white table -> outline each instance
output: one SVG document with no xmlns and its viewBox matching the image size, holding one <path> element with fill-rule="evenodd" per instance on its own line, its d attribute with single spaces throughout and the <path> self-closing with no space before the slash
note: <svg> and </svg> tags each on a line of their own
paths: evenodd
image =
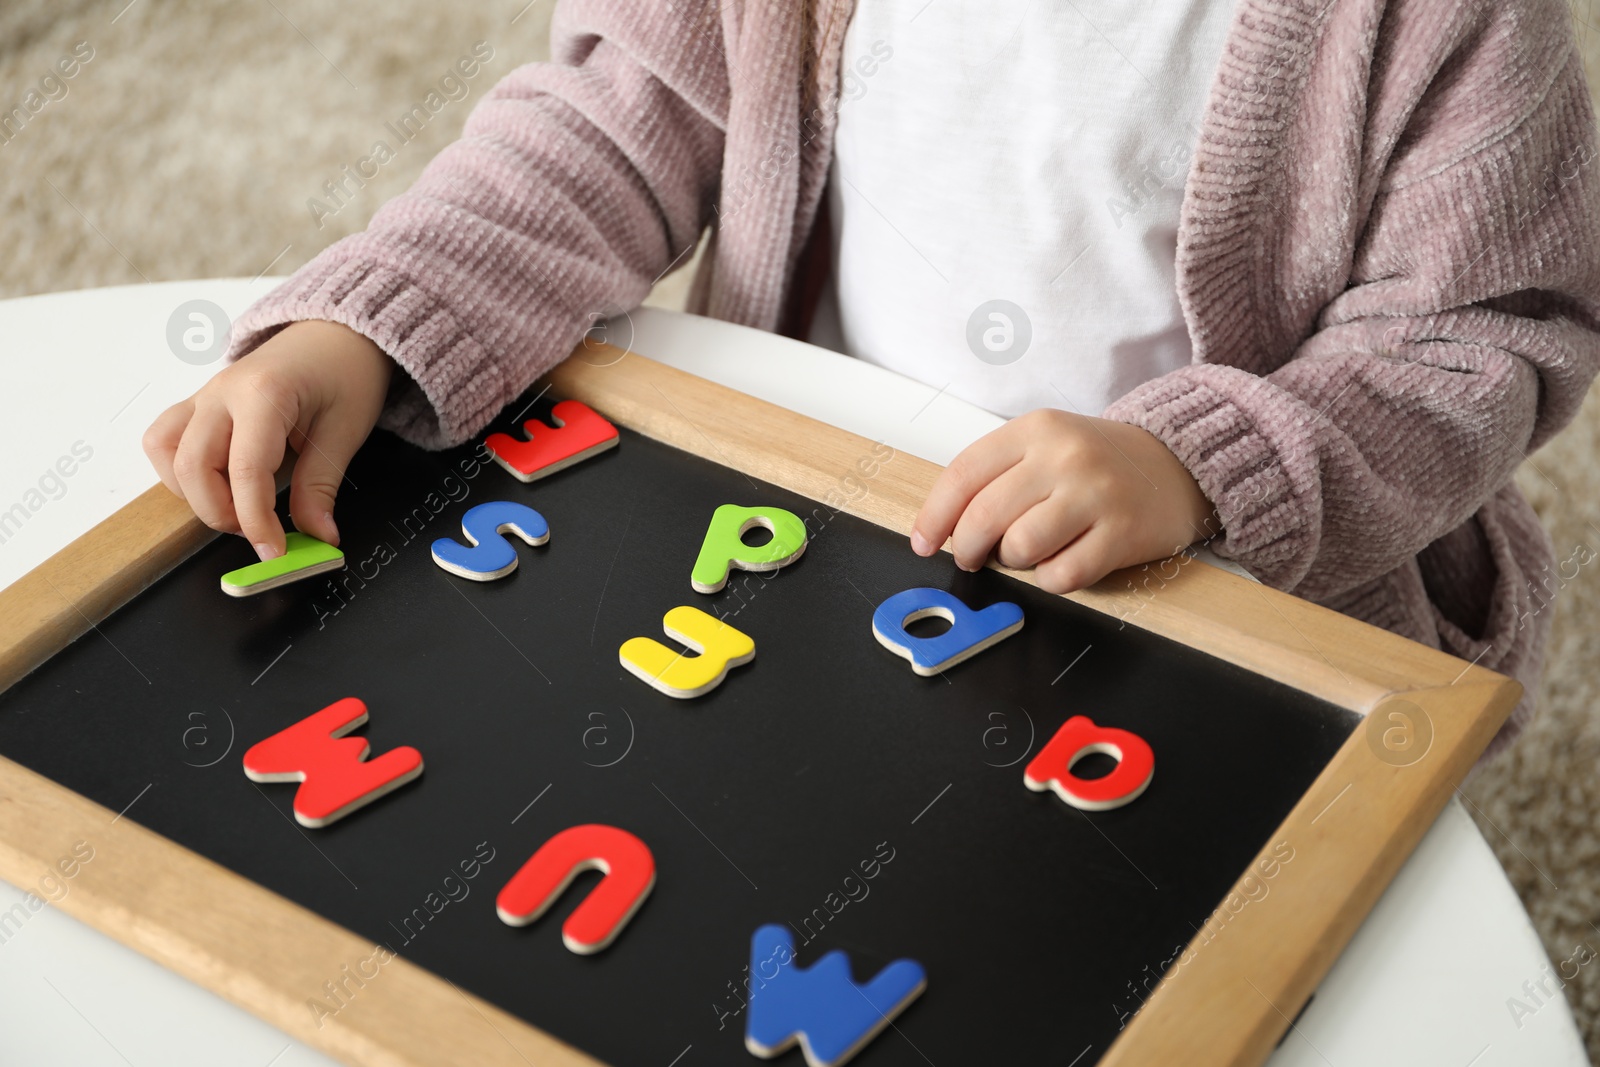
<svg viewBox="0 0 1600 1067">
<path fill-rule="evenodd" d="M 1548 959 L 1498 863 L 1459 803 L 1453 800 L 1369 917 L 1271 1063 L 1275 1067 L 1525 1067 L 1587 1063 L 1569 1010 L 1559 997 L 1516 1025 L 1505 1002 L 1542 973 Z M 0 588 L 9 584 L 156 481 L 139 448 L 139 436 L 158 412 L 201 385 L 220 365 L 190 365 L 176 358 L 167 343 L 168 318 L 184 302 L 205 298 L 235 316 L 277 279 L 182 282 L 57 294 L 0 302 L 6 385 L 0 398 L 0 513 L 28 497 L 26 492 L 79 441 L 93 452 L 18 528 L 0 532 Z M 132 1064 L 304 1067 L 334 1062 L 48 906 L 0 942 L 0 1063 L 122 1067 Z M 854 360 L 769 334 L 685 315 L 644 308 L 614 325 L 609 337 L 649 356 L 941 463 L 1002 420 L 938 391 Z M 22 891 L 0 881 L 0 913 L 22 898 Z"/>
</svg>

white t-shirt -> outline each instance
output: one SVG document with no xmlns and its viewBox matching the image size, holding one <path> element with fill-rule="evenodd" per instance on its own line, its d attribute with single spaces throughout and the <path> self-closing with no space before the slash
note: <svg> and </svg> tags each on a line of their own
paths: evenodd
<svg viewBox="0 0 1600 1067">
<path fill-rule="evenodd" d="M 859 0 L 844 43 L 842 97 L 829 191 L 835 266 L 809 339 L 933 385 L 1005 417 L 1046 405 L 1093 416 L 1136 385 L 1190 362 L 1192 349 L 1175 290 L 1176 233 L 1183 189 L 1203 109 L 1232 14 L 1232 0 Z"/>
</svg>

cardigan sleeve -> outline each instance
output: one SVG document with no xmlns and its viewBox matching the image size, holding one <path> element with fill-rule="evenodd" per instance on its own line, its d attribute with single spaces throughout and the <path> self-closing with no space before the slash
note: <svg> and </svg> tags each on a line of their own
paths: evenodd
<svg viewBox="0 0 1600 1067">
<path fill-rule="evenodd" d="M 727 104 L 727 66 L 721 52 L 717 5 L 709 0 L 673 10 L 619 0 L 584 0 L 560 6 L 553 32 L 553 61 L 520 66 L 492 88 L 471 112 L 461 137 L 433 159 L 410 189 L 381 207 L 366 230 L 331 245 L 246 313 L 235 326 L 229 358 L 245 354 L 293 320 L 337 321 L 371 338 L 405 371 L 378 423 L 422 447 L 446 447 L 467 439 L 574 347 L 596 316 L 638 305 L 654 282 L 694 246 L 709 218 L 719 179 Z"/>
<path fill-rule="evenodd" d="M 1465 78 L 1470 63 L 1446 69 L 1419 105 L 1389 159 L 1354 251 L 1347 287 L 1322 309 L 1312 332 L 1278 368 L 1262 375 L 1215 363 L 1195 364 L 1145 383 L 1110 406 L 1104 416 L 1142 426 L 1167 443 L 1216 506 L 1223 530 L 1212 547 L 1270 584 L 1318 602 L 1340 596 L 1391 571 L 1467 520 L 1512 478 L 1520 462 L 1572 419 L 1600 365 L 1600 163 L 1592 109 L 1577 50 L 1569 46 L 1564 63 L 1535 83 Z M 1490 98 L 1519 114 L 1491 136 L 1479 137 L 1466 115 Z M 1307 220 L 1300 238 L 1315 232 L 1315 220 Z"/>
</svg>

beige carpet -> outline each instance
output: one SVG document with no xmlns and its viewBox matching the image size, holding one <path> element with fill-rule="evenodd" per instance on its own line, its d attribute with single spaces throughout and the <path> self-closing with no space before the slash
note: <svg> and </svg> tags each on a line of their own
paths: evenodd
<svg viewBox="0 0 1600 1067">
<path fill-rule="evenodd" d="M 455 136 L 474 99 L 516 64 L 544 57 L 552 0 L 520 0 L 456 6 L 401 0 L 176 2 L 151 0 L 6 0 L 0 7 L 0 112 L 30 107 L 24 127 L 0 130 L 0 209 L 7 254 L 0 258 L 0 297 L 149 280 L 287 273 L 332 240 L 358 229 L 380 202 L 405 188 L 431 154 Z M 1600 646 L 1600 566 L 1586 566 L 1555 598 L 1554 642 L 1538 722 L 1515 749 L 1468 788 L 1474 813 L 1532 914 L 1553 961 L 1567 959 L 1581 944 L 1600 951 L 1600 722 L 1595 709 Z M 1592 394 L 1579 422 L 1527 464 L 1520 478 L 1566 558 L 1578 546 L 1600 554 L 1600 398 Z M 342 205 L 328 198 L 323 186 L 370 153 L 375 140 L 397 143 L 385 126 L 411 111 L 480 40 L 493 50 L 491 58 L 388 164 Z M 1600 967 L 1586 966 L 1567 990 L 1593 1055 L 1600 1058 Z M 1596 0 L 1578 0 L 1592 78 L 1600 85 L 1600 34 L 1591 30 Z M 93 51 L 79 48 L 71 79 L 45 81 L 82 41 Z M 672 306 L 685 280 L 681 272 L 652 301 Z"/>
</svg>

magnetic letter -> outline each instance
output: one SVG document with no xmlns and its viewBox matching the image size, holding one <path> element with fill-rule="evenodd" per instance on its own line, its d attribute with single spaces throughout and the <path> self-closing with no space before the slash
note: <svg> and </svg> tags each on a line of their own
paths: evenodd
<svg viewBox="0 0 1600 1067">
<path fill-rule="evenodd" d="M 468 548 L 449 538 L 440 538 L 432 543 L 432 558 L 442 568 L 461 577 L 479 581 L 490 581 L 510 574 L 518 566 L 518 556 L 513 546 L 502 534 L 510 531 L 531 546 L 544 545 L 549 539 L 549 526 L 538 512 L 522 504 L 506 501 L 495 501 L 478 505 L 468 510 L 462 520 L 464 534 L 473 547 Z"/>
<path fill-rule="evenodd" d="M 367 738 L 344 736 L 369 721 L 365 703 L 349 696 L 330 705 L 282 731 L 255 744 L 243 756 L 244 773 L 255 782 L 301 782 L 293 801 L 294 818 L 302 825 L 314 828 L 326 826 L 421 775 L 424 766 L 421 754 L 409 745 L 395 748 L 368 762 L 371 747 Z"/>
<path fill-rule="evenodd" d="M 555 429 L 536 419 L 528 419 L 522 426 L 529 440 L 521 441 L 506 433 L 491 433 L 485 441 L 485 446 L 497 463 L 522 482 L 533 482 L 617 445 L 620 435 L 612 424 L 579 400 L 566 400 L 554 405 L 551 416 Z"/>
<path fill-rule="evenodd" d="M 1130 803 L 1145 791 L 1153 777 L 1154 759 L 1150 746 L 1140 736 L 1125 730 L 1097 726 L 1086 716 L 1074 716 L 1067 720 L 1027 767 L 1024 774 L 1025 786 L 1034 791 L 1053 789 L 1064 802 L 1084 810 L 1108 810 Z M 1109 775 L 1096 779 L 1083 779 L 1072 774 L 1071 769 L 1078 760 L 1091 753 L 1107 753 L 1119 762 Z"/>
<path fill-rule="evenodd" d="M 938 589 L 923 587 L 905 590 L 890 597 L 877 607 L 873 619 L 873 632 L 879 642 L 911 663 L 915 673 L 925 676 L 933 675 L 970 657 L 1016 632 L 1023 626 L 1023 612 L 1016 603 L 1002 601 L 974 611 L 952 594 Z M 949 629 L 935 637 L 921 638 L 910 635 L 905 628 L 911 622 L 930 616 L 941 617 L 950 623 Z"/>
<path fill-rule="evenodd" d="M 226 573 L 221 578 L 222 591 L 234 597 L 251 596 L 276 587 L 344 567 L 344 555 L 338 548 L 299 532 L 288 532 L 286 536 L 286 550 L 283 556 L 249 565 Z"/>
<path fill-rule="evenodd" d="M 748 507 L 726 504 L 718 507 L 713 515 L 691 575 L 691 583 L 696 592 L 716 593 L 725 587 L 730 567 L 759 572 L 774 571 L 798 559 L 806 547 L 807 535 L 803 522 L 789 510 L 768 506 Z M 744 534 L 757 525 L 771 531 L 772 537 L 765 545 L 751 546 L 743 542 Z"/>
<path fill-rule="evenodd" d="M 670 697 L 689 698 L 706 693 L 721 683 L 729 668 L 749 662 L 756 652 L 752 638 L 724 622 L 692 606 L 679 606 L 668 611 L 663 620 L 663 628 L 666 634 L 700 654 L 692 656 L 674 650 L 649 637 L 632 637 L 619 648 L 620 665 Z"/>
<path fill-rule="evenodd" d="M 583 871 L 600 870 L 605 876 L 568 918 L 562 926 L 563 943 L 576 954 L 593 954 L 609 946 L 643 903 L 655 885 L 655 865 L 651 852 L 637 836 L 612 826 L 589 824 L 570 828 L 553 836 L 515 873 L 496 897 L 496 912 L 507 925 L 522 926 L 536 921 Z"/>
<path fill-rule="evenodd" d="M 853 982 L 848 955 L 838 949 L 823 956 L 807 970 L 795 963 L 793 933 L 784 925 L 772 924 L 758 928 L 751 943 L 750 971 L 761 975 L 765 983 L 750 993 L 745 1047 L 754 1055 L 770 1060 L 799 1042 L 809 1067 L 835 1067 L 848 1061 L 923 991 L 927 980 L 921 964 L 905 959 L 892 962 L 863 986 Z M 758 968 L 775 960 L 778 964 L 776 976 L 768 979 Z"/>
</svg>

